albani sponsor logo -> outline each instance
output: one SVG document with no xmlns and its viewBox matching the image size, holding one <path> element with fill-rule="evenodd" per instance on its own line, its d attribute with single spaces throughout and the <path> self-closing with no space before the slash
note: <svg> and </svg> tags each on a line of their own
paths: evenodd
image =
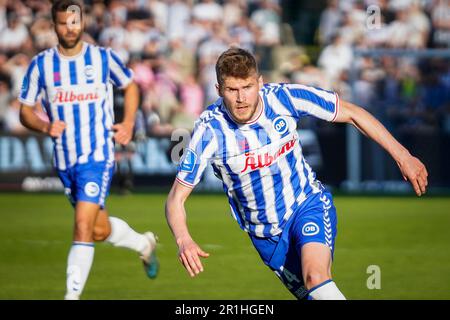
<svg viewBox="0 0 450 320">
<path fill-rule="evenodd" d="M 251 171 L 262 168 L 267 167 L 271 165 L 275 162 L 281 157 L 287 154 L 292 150 L 296 142 L 296 138 L 290 140 L 281 146 L 281 148 L 272 155 L 268 152 L 260 154 L 256 154 L 252 152 L 245 152 L 245 166 L 241 173 L 243 173 L 247 171 Z"/>
<path fill-rule="evenodd" d="M 71 90 L 68 90 L 58 89 L 55 94 L 53 100 L 52 98 L 52 103 L 66 103 L 81 102 L 97 100 L 99 99 L 99 95 L 98 90 L 93 91 L 95 92 L 78 93 Z"/>
</svg>

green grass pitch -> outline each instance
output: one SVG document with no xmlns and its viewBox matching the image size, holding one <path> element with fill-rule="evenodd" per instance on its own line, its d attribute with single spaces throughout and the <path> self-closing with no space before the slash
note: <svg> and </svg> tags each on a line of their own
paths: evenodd
<svg viewBox="0 0 450 320">
<path fill-rule="evenodd" d="M 204 260 L 205 271 L 197 278 L 190 278 L 177 259 L 177 250 L 164 216 L 165 194 L 139 194 L 122 197 L 114 194 L 108 198 L 108 207 L 111 214 L 123 218 L 138 231 L 152 230 L 159 235 L 160 243 L 158 254 L 161 265 L 159 276 L 154 280 L 147 279 L 136 253 L 101 243 L 96 244 L 95 260 L 82 298 L 92 299 L 294 299 L 278 279 L 262 262 L 246 234 L 242 232 L 230 214 L 225 196 L 193 194 L 187 202 L 188 222 L 192 236 L 211 256 Z M 450 198 L 334 197 L 338 213 L 338 232 L 333 270 L 334 279 L 341 290 L 349 299 L 450 299 Z M 64 294 L 66 261 L 72 234 L 72 209 L 62 194 L 38 194 L 2 193 L 0 199 L 0 299 L 62 299 Z M 381 288 L 369 290 L 366 285 L 369 275 L 366 269 L 371 265 L 378 265 L 381 271 Z"/>
</svg>

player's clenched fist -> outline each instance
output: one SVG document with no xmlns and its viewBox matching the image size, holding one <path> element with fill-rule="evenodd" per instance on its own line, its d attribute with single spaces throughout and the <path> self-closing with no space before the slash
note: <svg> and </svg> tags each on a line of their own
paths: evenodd
<svg viewBox="0 0 450 320">
<path fill-rule="evenodd" d="M 123 145 L 127 145 L 131 140 L 132 139 L 133 129 L 134 125 L 131 123 L 124 122 L 113 125 L 112 129 L 115 131 L 114 138 L 116 142 Z"/>
<path fill-rule="evenodd" d="M 54 138 L 57 138 L 61 136 L 66 126 L 65 122 L 58 120 L 56 121 L 48 124 L 47 131 L 46 133 L 50 136 Z"/>
</svg>

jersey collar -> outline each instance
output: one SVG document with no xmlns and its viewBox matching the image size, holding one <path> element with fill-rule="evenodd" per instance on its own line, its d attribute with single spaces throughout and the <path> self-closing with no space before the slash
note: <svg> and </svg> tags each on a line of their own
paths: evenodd
<svg viewBox="0 0 450 320">
<path fill-rule="evenodd" d="M 67 60 L 74 60 L 85 54 L 85 53 L 87 49 L 88 45 L 84 40 L 83 42 L 83 46 L 80 52 L 77 54 L 73 56 L 66 56 L 59 52 L 58 47 L 59 46 L 55 46 L 54 49 L 57 54 L 59 57 L 60 58 Z"/>
</svg>

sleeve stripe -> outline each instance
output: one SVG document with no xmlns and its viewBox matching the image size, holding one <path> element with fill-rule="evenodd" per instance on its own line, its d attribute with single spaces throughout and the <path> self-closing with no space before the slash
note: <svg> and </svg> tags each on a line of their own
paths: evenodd
<svg viewBox="0 0 450 320">
<path fill-rule="evenodd" d="M 291 89 L 290 92 L 294 98 L 305 100 L 306 100 L 312 103 L 320 108 L 330 112 L 334 109 L 333 102 L 330 102 L 326 100 L 322 97 L 310 91 L 301 89 Z"/>
<path fill-rule="evenodd" d="M 22 104 L 30 107 L 34 107 L 35 106 L 35 102 L 34 102 L 27 100 L 23 99 L 22 97 L 18 97 L 18 99 L 17 100 L 22 103 Z"/>
<path fill-rule="evenodd" d="M 190 150 L 189 159 L 187 153 L 183 155 L 182 161 L 178 166 L 177 178 L 183 183 L 192 188 L 200 181 L 204 171 L 210 160 L 217 151 L 217 145 L 216 138 L 211 128 L 207 125 L 200 123 L 195 129 L 188 147 L 186 148 Z"/>
<path fill-rule="evenodd" d="M 22 91 L 20 96 L 21 97 L 19 98 L 26 99 L 28 95 L 31 88 L 30 85 L 32 84 L 31 81 L 31 77 L 36 65 L 36 61 L 34 58 L 31 63 L 23 80 Z M 25 86 L 26 83 L 26 88 Z"/>
<path fill-rule="evenodd" d="M 110 57 L 110 77 L 112 81 L 117 87 L 122 88 L 126 87 L 132 80 L 133 73 L 130 69 L 126 67 L 122 61 L 113 50 L 107 50 Z"/>
<path fill-rule="evenodd" d="M 102 64 L 102 82 L 105 83 L 107 82 L 108 64 L 107 54 L 103 48 L 100 49 Z"/>
<path fill-rule="evenodd" d="M 340 96 L 336 93 L 335 92 L 336 100 L 335 109 L 335 113 L 333 119 L 332 118 L 331 122 L 334 122 L 336 119 L 338 115 L 340 102 L 339 97 Z"/>
<path fill-rule="evenodd" d="M 110 69 L 110 74 L 111 78 L 115 84 L 116 86 L 121 87 L 122 87 L 123 84 L 122 83 L 116 74 L 111 70 Z"/>
<path fill-rule="evenodd" d="M 185 186 L 190 188 L 194 188 L 196 186 L 194 185 L 189 183 L 182 180 L 178 177 L 176 177 L 176 181 Z"/>
<path fill-rule="evenodd" d="M 46 88 L 45 77 L 46 76 L 45 72 L 44 61 L 45 57 L 46 56 L 43 55 L 39 56 L 37 62 L 39 73 L 39 81 L 38 81 L 40 88 Z"/>
<path fill-rule="evenodd" d="M 131 73 L 129 69 L 125 67 L 123 63 L 117 55 L 112 51 L 110 51 L 111 55 L 112 58 L 117 65 L 127 77 L 130 77 L 131 75 Z"/>
</svg>

